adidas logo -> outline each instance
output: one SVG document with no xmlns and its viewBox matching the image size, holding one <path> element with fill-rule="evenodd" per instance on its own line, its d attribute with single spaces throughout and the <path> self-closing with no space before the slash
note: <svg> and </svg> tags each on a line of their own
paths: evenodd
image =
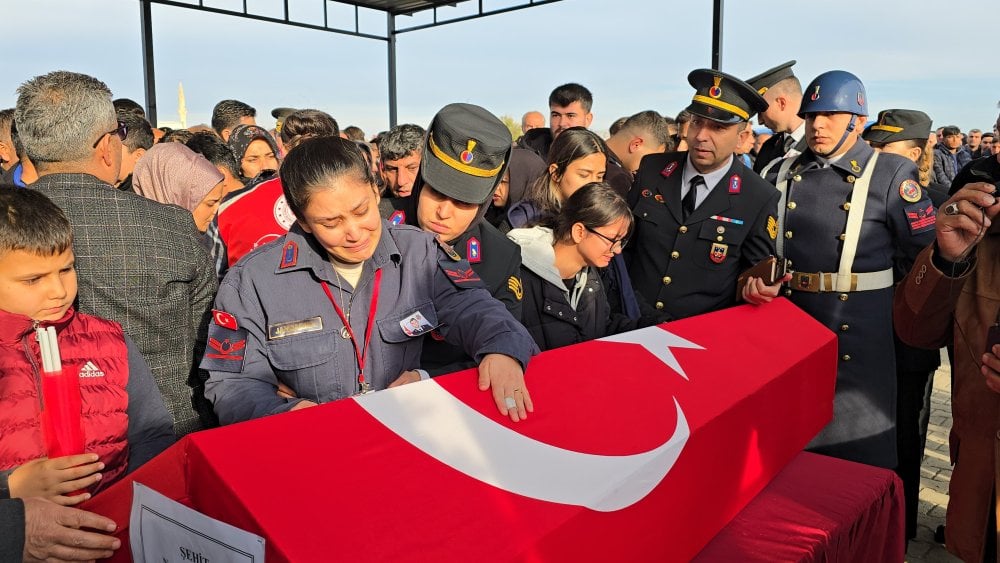
<svg viewBox="0 0 1000 563">
<path fill-rule="evenodd" d="M 88 361 L 81 369 L 79 373 L 79 377 L 82 378 L 105 377 L 105 373 L 99 368 L 91 361 Z"/>
</svg>

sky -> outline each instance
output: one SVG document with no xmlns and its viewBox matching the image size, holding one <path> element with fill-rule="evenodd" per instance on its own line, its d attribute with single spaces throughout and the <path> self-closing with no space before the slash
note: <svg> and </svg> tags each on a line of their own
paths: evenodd
<svg viewBox="0 0 1000 563">
<path fill-rule="evenodd" d="M 427 125 L 437 110 L 451 102 L 469 102 L 517 119 L 528 110 L 547 112 L 547 95 L 559 84 L 578 81 L 594 93 L 594 130 L 604 134 L 615 119 L 651 108 L 669 116 L 685 108 L 693 93 L 685 78 L 691 70 L 711 66 L 711 0 L 562 0 L 555 3 L 398 35 L 397 46 L 399 121 Z M 792 58 L 803 85 L 821 72 L 837 68 L 855 73 L 865 83 L 873 119 L 879 109 L 906 108 L 926 111 L 937 125 L 990 130 L 997 117 L 1000 83 L 993 51 L 1000 6 L 996 0 L 839 0 L 835 3 L 794 0 L 730 0 L 725 3 L 722 70 L 744 79 Z M 389 127 L 386 42 L 153 4 L 152 12 L 159 123 L 178 122 L 178 84 L 184 84 L 188 126 L 209 122 L 213 106 L 221 99 L 236 98 L 258 108 L 258 124 L 272 126 L 271 109 L 280 106 L 325 109 L 344 127 L 357 124 L 370 136 Z M 33 76 L 61 69 L 91 74 L 106 82 L 116 96 L 144 102 L 139 4 L 136 0 L 4 0 L 3 31 L 0 35 L 0 108 L 15 105 L 17 85 Z M 322 23 L 322 0 L 288 0 L 293 19 Z M 361 31 L 383 35 L 387 19 L 380 12 L 361 11 Z M 246 0 L 251 12 L 278 16 L 283 0 Z M 337 9 L 330 3 L 330 21 L 353 27 L 354 11 Z M 475 1 L 439 10 L 439 20 L 470 13 Z M 398 28 L 429 22 L 430 12 L 398 19 Z M 244 0 L 204 0 L 207 6 L 236 9 Z M 487 10 L 523 3 L 527 0 L 483 0 Z"/>
</svg>

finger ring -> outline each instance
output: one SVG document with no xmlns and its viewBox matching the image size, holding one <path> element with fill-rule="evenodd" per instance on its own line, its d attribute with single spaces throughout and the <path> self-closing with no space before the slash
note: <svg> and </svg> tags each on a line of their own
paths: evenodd
<svg viewBox="0 0 1000 563">
<path fill-rule="evenodd" d="M 516 402 L 513 397 L 505 397 L 505 404 L 508 409 L 513 409 L 517 406 Z"/>
<path fill-rule="evenodd" d="M 516 393 L 522 391 L 518 388 L 515 388 L 513 391 L 513 393 Z"/>
<path fill-rule="evenodd" d="M 953 216 L 959 214 L 959 207 L 958 202 L 954 202 L 947 205 L 944 209 L 944 213 L 947 215 L 951 215 Z"/>
</svg>

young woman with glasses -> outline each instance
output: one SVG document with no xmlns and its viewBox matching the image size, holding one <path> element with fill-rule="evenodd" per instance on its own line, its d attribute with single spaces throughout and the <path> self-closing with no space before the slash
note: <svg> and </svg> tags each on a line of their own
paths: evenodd
<svg viewBox="0 0 1000 563">
<path fill-rule="evenodd" d="M 607 267 L 625 246 L 632 223 L 632 215 L 626 202 L 611 186 L 602 182 L 592 182 L 581 187 L 566 199 L 559 214 L 547 218 L 540 226 L 511 230 L 507 235 L 521 246 L 523 297 L 522 322 L 543 351 L 638 328 L 644 323 L 612 312 L 598 269 Z"/>
</svg>

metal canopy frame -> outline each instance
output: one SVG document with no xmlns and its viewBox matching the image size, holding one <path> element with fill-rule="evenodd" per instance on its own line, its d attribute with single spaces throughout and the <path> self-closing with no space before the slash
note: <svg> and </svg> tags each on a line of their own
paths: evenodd
<svg viewBox="0 0 1000 563">
<path fill-rule="evenodd" d="M 140 9 L 144 86 L 148 118 L 154 125 L 157 121 L 151 4 L 157 4 L 199 11 L 233 16 L 255 20 L 383 41 L 387 44 L 387 60 L 390 128 L 397 125 L 396 37 L 401 34 L 553 3 L 561 0 L 521 0 L 520 4 L 489 10 L 484 7 L 484 0 L 312 0 L 322 4 L 323 24 L 303 22 L 291 19 L 289 13 L 289 0 L 281 0 L 282 17 L 268 16 L 252 13 L 248 9 L 248 0 L 242 0 L 242 9 L 238 10 L 206 6 L 206 0 L 140 0 Z M 362 8 L 385 12 L 387 18 L 385 35 L 360 32 L 360 12 Z M 353 6 L 354 12 L 354 30 L 330 26 L 329 15 L 329 4 Z M 437 8 L 452 7 L 468 2 L 475 2 L 476 8 L 474 14 L 439 20 Z M 398 16 L 410 16 L 428 10 L 432 11 L 432 23 L 397 27 Z"/>
</svg>

